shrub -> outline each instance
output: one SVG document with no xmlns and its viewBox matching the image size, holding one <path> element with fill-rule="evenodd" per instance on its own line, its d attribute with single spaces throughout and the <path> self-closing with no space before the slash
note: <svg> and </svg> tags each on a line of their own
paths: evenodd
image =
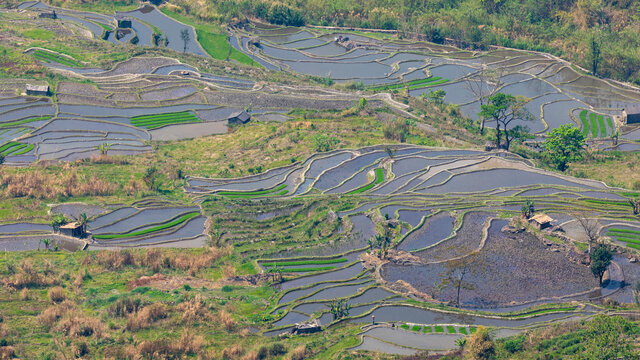
<svg viewBox="0 0 640 360">
<path fill-rule="evenodd" d="M 315 150 L 319 152 L 326 152 L 331 150 L 335 148 L 335 146 L 341 141 L 337 138 L 323 133 L 317 133 L 313 138 L 313 142 Z"/>
<path fill-rule="evenodd" d="M 65 317 L 61 320 L 56 328 L 56 331 L 60 331 L 71 337 L 86 337 L 93 336 L 97 338 L 103 338 L 105 329 L 104 325 L 97 319 L 80 315 L 70 315 L 72 316 Z"/>
<path fill-rule="evenodd" d="M 286 354 L 287 352 L 287 350 L 285 346 L 281 343 L 274 343 L 269 350 L 269 354 L 273 357 L 275 357 Z"/>
<path fill-rule="evenodd" d="M 135 265 L 135 260 L 132 253 L 128 250 L 114 251 L 105 251 L 107 250 L 98 252 L 97 257 L 97 262 L 107 270 L 116 270 L 120 269 L 124 266 L 128 266 Z"/>
<path fill-rule="evenodd" d="M 228 348 L 223 349 L 222 354 L 222 359 L 224 360 L 228 360 L 237 359 L 244 353 L 244 349 L 238 344 L 236 344 Z"/>
<path fill-rule="evenodd" d="M 488 329 L 482 326 L 479 326 L 474 334 L 470 335 L 467 339 L 465 346 L 465 350 L 470 359 L 479 360 L 491 359 L 495 353 L 495 349 L 494 344 Z"/>
<path fill-rule="evenodd" d="M 393 140 L 401 142 L 405 142 L 406 138 L 409 133 L 409 126 L 405 120 L 397 119 L 389 123 L 384 126 L 383 131 L 384 137 L 387 139 Z"/>
<path fill-rule="evenodd" d="M 126 297 L 121 297 L 114 303 L 109 307 L 108 312 L 111 316 L 118 317 L 124 317 L 130 314 L 138 312 L 142 305 L 141 299 L 124 296 Z"/>
<path fill-rule="evenodd" d="M 159 303 L 155 303 L 145 307 L 134 315 L 129 316 L 126 326 L 128 330 L 133 331 L 148 327 L 158 320 L 162 319 L 167 317 L 167 310 L 165 306 Z"/>
<path fill-rule="evenodd" d="M 63 287 L 53 287 L 55 288 L 51 288 L 48 292 L 48 296 L 51 301 L 55 303 L 59 303 L 66 299 L 66 297 L 62 288 Z"/>
<path fill-rule="evenodd" d="M 523 350 L 524 346 L 525 337 L 523 336 L 520 336 L 516 337 L 507 339 L 504 343 L 504 347 L 507 351 L 511 353 L 515 353 Z"/>
<path fill-rule="evenodd" d="M 48 327 L 52 327 L 57 321 L 71 311 L 75 309 L 74 304 L 67 300 L 59 304 L 45 309 L 42 313 L 38 315 L 38 321 L 44 325 Z"/>
<path fill-rule="evenodd" d="M 182 321 L 191 322 L 200 319 L 206 318 L 208 314 L 205 304 L 200 295 L 196 295 L 193 299 L 184 302 L 178 305 L 177 309 L 182 315 Z"/>
<path fill-rule="evenodd" d="M 236 328 L 236 324 L 235 320 L 231 317 L 231 315 L 224 310 L 221 310 L 217 315 L 217 319 L 220 324 L 222 325 L 224 329 L 228 331 L 232 331 Z"/>
<path fill-rule="evenodd" d="M 300 345 L 291 351 L 289 358 L 291 360 L 303 360 L 307 358 L 309 354 L 305 345 Z"/>
</svg>

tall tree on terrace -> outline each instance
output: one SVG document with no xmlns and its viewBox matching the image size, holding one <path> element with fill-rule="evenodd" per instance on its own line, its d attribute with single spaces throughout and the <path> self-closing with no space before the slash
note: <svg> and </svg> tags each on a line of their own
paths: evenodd
<svg viewBox="0 0 640 360">
<path fill-rule="evenodd" d="M 488 98 L 495 94 L 502 85 L 502 80 L 503 72 L 502 68 L 490 69 L 485 65 L 483 65 L 480 71 L 472 77 L 465 78 L 465 87 L 472 92 L 475 98 L 477 98 L 481 106 L 487 104 Z M 480 117 L 480 132 L 483 136 L 486 121 L 486 117 Z"/>
<path fill-rule="evenodd" d="M 526 99 L 522 97 L 516 97 L 512 95 L 499 92 L 487 98 L 487 104 L 481 106 L 481 111 L 478 115 L 482 118 L 489 119 L 495 121 L 496 127 L 496 146 L 509 150 L 512 139 L 522 131 L 512 131 L 510 127 L 514 121 L 530 121 L 535 120 L 533 116 L 524 106 L 526 103 Z M 505 139 L 504 147 L 502 144 L 502 140 L 503 134 Z"/>
<path fill-rule="evenodd" d="M 544 154 L 548 161 L 555 165 L 558 170 L 565 171 L 569 162 L 578 160 L 582 157 L 581 153 L 585 146 L 585 137 L 578 128 L 570 124 L 566 124 L 552 130 L 549 134 L 543 145 L 544 149 Z"/>
</svg>

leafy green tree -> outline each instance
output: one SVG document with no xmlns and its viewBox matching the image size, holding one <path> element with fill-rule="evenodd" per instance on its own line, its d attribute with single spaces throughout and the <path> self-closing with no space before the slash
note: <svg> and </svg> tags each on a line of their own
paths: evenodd
<svg viewBox="0 0 640 360">
<path fill-rule="evenodd" d="M 340 300 L 335 300 L 328 305 L 330 309 L 330 313 L 333 315 L 333 319 L 336 320 L 336 319 L 340 319 L 349 315 L 349 311 L 351 307 L 351 305 L 349 305 L 345 299 L 338 299 Z"/>
<path fill-rule="evenodd" d="M 592 73 L 593 75 L 597 75 L 598 68 L 601 58 L 600 44 L 595 35 L 594 34 L 591 38 L 590 44 L 591 56 L 591 61 Z"/>
<path fill-rule="evenodd" d="M 464 348 L 468 358 L 475 360 L 489 360 L 494 358 L 495 352 L 495 346 L 490 332 L 485 326 L 479 326 L 474 334 L 473 334 L 468 337 Z"/>
<path fill-rule="evenodd" d="M 471 253 L 470 255 L 455 259 L 449 260 L 443 263 L 445 270 L 443 273 L 439 274 L 441 280 L 437 287 L 440 291 L 448 287 L 453 287 L 456 291 L 456 296 L 455 305 L 460 306 L 460 295 L 462 289 L 468 290 L 472 290 L 476 287 L 473 283 L 466 280 L 467 275 L 479 272 L 480 269 L 478 260 L 477 253 Z"/>
<path fill-rule="evenodd" d="M 53 217 L 53 218 L 51 222 L 51 225 L 54 231 L 54 232 L 58 232 L 60 229 L 60 227 L 68 223 L 69 222 L 67 218 L 62 214 L 58 214 Z"/>
<path fill-rule="evenodd" d="M 509 128 L 514 121 L 531 121 L 534 119 L 530 112 L 524 107 L 527 99 L 499 92 L 488 98 L 487 104 L 481 105 L 481 112 L 478 114 L 480 118 L 490 119 L 495 122 L 496 128 L 496 146 L 509 150 L 510 145 L 515 135 L 519 133 L 513 131 Z M 502 146 L 502 139 L 503 135 L 506 143 Z"/>
<path fill-rule="evenodd" d="M 317 133 L 313 138 L 313 142 L 315 150 L 319 152 L 324 152 L 329 151 L 335 148 L 335 147 L 340 141 L 339 139 L 333 136 L 330 136 L 324 133 Z"/>
<path fill-rule="evenodd" d="M 154 166 L 150 166 L 152 167 L 147 168 L 143 177 L 144 182 L 150 190 L 154 191 L 158 190 L 159 186 L 159 174 L 157 168 Z"/>
<path fill-rule="evenodd" d="M 438 105 L 443 105 L 446 94 L 445 90 L 440 89 L 435 91 L 429 88 L 429 92 L 423 94 L 423 98 L 432 103 Z"/>
<path fill-rule="evenodd" d="M 527 219 L 531 217 L 535 211 L 535 205 L 533 201 L 531 200 L 527 200 L 521 209 L 522 213 L 523 216 Z"/>
<path fill-rule="evenodd" d="M 82 226 L 81 227 L 82 237 L 85 237 L 87 232 L 88 217 L 87 216 L 85 212 L 81 213 L 77 220 L 78 225 Z"/>
<path fill-rule="evenodd" d="M 593 274 L 599 281 L 600 286 L 602 286 L 602 279 L 608 267 L 611 263 L 612 257 L 612 252 L 606 244 L 600 244 L 594 248 L 591 254 L 591 263 L 590 268 Z"/>
<path fill-rule="evenodd" d="M 581 153 L 585 146 L 585 138 L 580 129 L 570 124 L 566 124 L 552 130 L 543 144 L 545 157 L 560 171 L 565 171 L 569 162 L 575 161 L 581 159 L 582 155 Z"/>
</svg>

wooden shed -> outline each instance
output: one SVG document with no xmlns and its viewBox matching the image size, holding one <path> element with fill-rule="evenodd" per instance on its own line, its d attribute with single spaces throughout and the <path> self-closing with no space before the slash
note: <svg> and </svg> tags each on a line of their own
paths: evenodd
<svg viewBox="0 0 640 360">
<path fill-rule="evenodd" d="M 551 224 L 552 218 L 545 214 L 539 214 L 530 218 L 529 221 L 530 224 L 539 229 L 544 229 L 552 226 Z"/>
<path fill-rule="evenodd" d="M 291 333 L 297 335 L 302 334 L 306 334 L 318 332 L 322 330 L 321 325 L 317 319 L 308 322 L 295 324 L 297 325 L 291 329 Z"/>
<path fill-rule="evenodd" d="M 623 123 L 628 124 L 635 124 L 640 123 L 640 104 L 635 104 L 637 105 L 632 105 L 622 110 L 622 119 Z"/>
<path fill-rule="evenodd" d="M 243 124 L 248 122 L 251 118 L 251 117 L 246 111 L 242 110 L 231 114 L 228 119 L 228 123 L 231 124 Z"/>
<path fill-rule="evenodd" d="M 26 84 L 26 93 L 27 95 L 31 95 L 48 96 L 49 94 L 49 86 L 47 85 L 38 85 Z"/>
<path fill-rule="evenodd" d="M 72 223 L 67 224 L 60 227 L 60 233 L 63 235 L 69 236 L 71 237 L 82 238 L 84 234 L 83 233 L 82 225 L 81 225 L 76 222 L 72 222 Z"/>
</svg>

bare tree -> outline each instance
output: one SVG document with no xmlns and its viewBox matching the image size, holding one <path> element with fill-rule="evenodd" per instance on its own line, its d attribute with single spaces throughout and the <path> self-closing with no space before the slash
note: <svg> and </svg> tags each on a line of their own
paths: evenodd
<svg viewBox="0 0 640 360">
<path fill-rule="evenodd" d="M 576 219 L 576 220 L 585 233 L 587 237 L 588 243 L 588 253 L 591 254 L 593 245 L 599 238 L 599 231 L 600 225 L 598 219 L 589 218 L 587 213 L 581 212 L 574 212 L 570 214 Z"/>
<path fill-rule="evenodd" d="M 465 78 L 465 86 L 474 96 L 479 102 L 481 106 L 487 104 L 488 98 L 492 96 L 501 88 L 503 84 L 501 79 L 503 75 L 503 68 L 490 69 L 487 65 L 483 64 L 481 69 L 474 76 Z M 486 117 L 480 116 L 480 133 L 483 135 L 486 121 Z"/>
<path fill-rule="evenodd" d="M 441 282 L 437 285 L 438 290 L 442 290 L 448 287 L 453 287 L 456 292 L 456 306 L 460 306 L 460 294 L 462 289 L 469 290 L 473 290 L 475 287 L 474 283 L 467 281 L 467 275 L 475 274 L 481 271 L 482 265 L 479 259 L 477 251 L 462 257 L 449 260 L 444 263 L 445 271 L 439 275 L 441 278 Z"/>
<path fill-rule="evenodd" d="M 183 39 L 184 47 L 183 52 L 186 52 L 186 49 L 188 44 L 190 40 L 190 36 L 189 32 L 187 28 L 185 28 L 181 30 L 180 34 L 182 41 Z"/>
<path fill-rule="evenodd" d="M 634 198 L 632 199 L 628 199 L 630 205 L 632 206 L 634 215 L 640 215 L 640 198 Z"/>
</svg>

